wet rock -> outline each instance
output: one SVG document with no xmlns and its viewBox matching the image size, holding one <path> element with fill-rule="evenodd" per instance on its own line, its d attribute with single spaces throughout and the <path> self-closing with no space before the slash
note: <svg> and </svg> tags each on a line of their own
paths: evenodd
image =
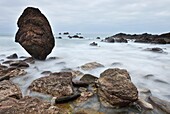
<svg viewBox="0 0 170 114">
<path fill-rule="evenodd" d="M 99 77 L 94 76 L 90 74 L 84 74 L 86 75 L 82 75 L 84 76 L 79 80 L 85 82 L 89 84 L 93 84 L 92 83 L 94 84 L 98 78 Z"/>
<path fill-rule="evenodd" d="M 27 72 L 25 70 L 17 68 L 7 68 L 9 69 L 1 70 L 0 71 L 0 77 L 3 76 L 9 76 L 11 79 L 11 77 L 22 76 L 26 74 Z"/>
<path fill-rule="evenodd" d="M 28 63 L 33 64 L 35 63 L 35 61 L 33 57 L 29 57 L 23 60 L 24 61 Z"/>
<path fill-rule="evenodd" d="M 127 39 L 121 38 L 114 38 L 115 40 L 115 42 L 122 43 L 128 43 Z"/>
<path fill-rule="evenodd" d="M 81 66 L 81 69 L 84 70 L 92 70 L 98 68 L 103 67 L 105 66 L 101 64 L 96 62 L 89 62 L 91 63 L 87 63 Z"/>
<path fill-rule="evenodd" d="M 61 59 L 59 57 L 49 57 L 48 60 L 52 60 Z"/>
<path fill-rule="evenodd" d="M 67 114 L 67 112 L 64 112 L 66 111 L 58 108 L 59 107 L 53 106 L 49 103 L 41 100 L 37 98 L 27 96 L 19 100 L 13 99 L 12 98 L 8 98 L 0 102 L 0 114 Z"/>
<path fill-rule="evenodd" d="M 98 39 L 102 39 L 99 37 L 95 38 Z"/>
<path fill-rule="evenodd" d="M 12 60 L 8 60 L 1 63 L 4 64 L 10 64 L 10 63 L 15 61 Z"/>
<path fill-rule="evenodd" d="M 17 59 L 18 57 L 19 56 L 15 53 L 7 57 L 9 59 Z"/>
<path fill-rule="evenodd" d="M 164 100 L 162 100 L 156 97 L 152 96 L 150 96 L 149 99 L 153 105 L 154 105 L 159 108 L 163 111 L 168 114 L 170 114 L 170 102 L 168 102 Z"/>
<path fill-rule="evenodd" d="M 144 77 L 144 78 L 148 79 L 155 76 L 153 74 L 149 74 L 145 76 Z"/>
<path fill-rule="evenodd" d="M 0 70 L 3 70 L 9 68 L 7 66 L 3 65 L 0 64 Z"/>
<path fill-rule="evenodd" d="M 115 62 L 110 65 L 115 66 L 121 66 L 123 64 L 119 62 Z"/>
<path fill-rule="evenodd" d="M 89 44 L 91 45 L 89 46 L 95 46 L 99 45 L 95 42 L 93 42 Z"/>
<path fill-rule="evenodd" d="M 3 80 L 5 81 L 1 81 L 0 84 L 0 100 L 2 100 L 8 97 L 12 97 L 18 99 L 22 98 L 22 94 L 21 91 L 18 86 L 13 83 L 12 82 L 8 80 Z"/>
<path fill-rule="evenodd" d="M 159 53 L 163 53 L 164 52 L 163 49 L 156 47 L 154 48 L 148 48 L 143 50 L 148 51 L 150 51 Z"/>
<path fill-rule="evenodd" d="M 65 96 L 69 96 L 73 94 L 74 93 L 73 89 L 72 80 L 72 74 L 69 72 L 60 72 L 56 73 L 53 73 L 48 76 L 42 77 L 33 81 L 29 87 L 30 90 L 33 91 L 39 92 L 42 93 L 51 95 L 58 98 Z"/>
<path fill-rule="evenodd" d="M 106 42 L 113 43 L 115 42 L 115 39 L 112 37 L 108 37 L 107 38 L 106 37 L 104 41 Z"/>
<path fill-rule="evenodd" d="M 13 67 L 20 68 L 26 68 L 30 66 L 24 61 L 20 60 L 19 61 L 15 61 L 10 63 L 9 65 Z"/>
<path fill-rule="evenodd" d="M 87 87 L 89 84 L 83 81 L 76 80 L 72 80 L 73 84 L 73 86 L 78 87 Z"/>
<path fill-rule="evenodd" d="M 76 93 L 74 94 L 69 96 L 65 96 L 55 99 L 55 103 L 64 103 L 75 100 L 76 99 L 82 95 L 80 93 Z"/>
<path fill-rule="evenodd" d="M 137 103 L 138 104 L 143 108 L 147 110 L 153 110 L 153 106 L 151 104 L 140 98 L 136 101 Z"/>
<path fill-rule="evenodd" d="M 53 73 L 50 71 L 44 71 L 40 74 L 45 74 L 45 75 Z"/>
<path fill-rule="evenodd" d="M 153 81 L 164 84 L 170 84 L 167 82 L 159 79 L 156 79 Z"/>
<path fill-rule="evenodd" d="M 64 32 L 63 35 L 68 35 L 70 33 L 68 32 Z"/>
<path fill-rule="evenodd" d="M 138 93 L 137 89 L 133 83 L 131 82 L 130 77 L 127 71 L 123 69 L 122 69 L 114 68 L 116 69 L 111 69 L 105 70 L 103 73 L 102 72 L 98 81 L 98 95 L 100 98 L 100 100 L 104 106 L 108 107 L 112 106 L 117 107 L 121 107 L 126 106 L 133 102 L 135 102 L 138 98 Z M 110 105 L 107 105 L 108 104 Z"/>
<path fill-rule="evenodd" d="M 10 76 L 6 75 L 8 76 L 0 76 L 0 81 L 7 80 L 11 79 L 10 78 Z"/>
<path fill-rule="evenodd" d="M 42 14 L 38 8 L 29 7 L 27 8 L 26 8 L 18 20 L 17 24 L 19 28 L 16 34 L 15 38 L 15 42 L 17 42 L 34 58 L 40 60 L 45 60 L 46 58 L 51 52 L 55 44 L 54 41 L 54 37 L 49 23 L 46 17 Z"/>
</svg>

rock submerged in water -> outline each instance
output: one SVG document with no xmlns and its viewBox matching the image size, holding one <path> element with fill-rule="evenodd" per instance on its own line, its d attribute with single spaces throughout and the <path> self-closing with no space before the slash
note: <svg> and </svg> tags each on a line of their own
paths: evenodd
<svg viewBox="0 0 170 114">
<path fill-rule="evenodd" d="M 38 8 L 29 7 L 25 9 L 23 13 L 18 20 L 17 24 L 19 28 L 16 34 L 15 38 L 15 42 L 17 42 L 34 58 L 40 60 L 45 60 L 46 58 L 51 52 L 55 44 L 54 39 L 54 37 L 49 23 L 46 17 L 42 14 Z"/>
<path fill-rule="evenodd" d="M 133 83 L 131 82 L 130 77 L 127 71 L 123 69 L 120 69 L 117 68 L 113 69 L 108 69 L 101 73 L 100 77 L 98 81 L 98 95 L 100 99 L 100 100 L 104 106 L 109 107 L 121 107 L 128 106 L 129 104 L 134 102 L 137 101 L 138 97 L 138 93 L 137 89 Z M 107 105 L 108 104 L 110 105 Z"/>
</svg>

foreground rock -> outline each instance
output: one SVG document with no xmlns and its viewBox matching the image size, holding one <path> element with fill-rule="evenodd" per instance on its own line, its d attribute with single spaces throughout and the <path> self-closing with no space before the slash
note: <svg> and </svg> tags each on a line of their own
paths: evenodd
<svg viewBox="0 0 170 114">
<path fill-rule="evenodd" d="M 17 59 L 18 57 L 19 56 L 15 53 L 9 56 L 6 57 L 9 59 Z"/>
<path fill-rule="evenodd" d="M 45 60 L 47 56 L 48 55 L 50 54 L 55 44 L 54 43 L 54 37 L 49 23 L 46 17 L 42 14 L 38 8 L 29 7 L 25 9 L 23 13 L 18 20 L 17 24 L 19 28 L 17 32 L 15 37 L 15 41 L 19 43 L 33 58 L 40 60 Z"/>
<path fill-rule="evenodd" d="M 8 80 L 3 80 L 5 81 L 1 81 L 0 84 L 0 100 L 2 100 L 8 97 L 12 97 L 18 99 L 22 98 L 22 94 L 21 91 L 18 86 L 15 85 L 15 84 Z"/>
<path fill-rule="evenodd" d="M 49 76 L 42 77 L 33 81 L 29 87 L 30 90 L 42 93 L 51 95 L 57 98 L 60 98 L 64 96 L 69 96 L 73 94 L 72 78 L 72 74 L 69 72 L 60 72 L 58 73 L 53 73 Z"/>
<path fill-rule="evenodd" d="M 92 70 L 98 68 L 103 67 L 105 66 L 101 64 L 96 62 L 89 62 L 91 63 L 87 63 L 81 66 L 81 69 L 86 70 Z"/>
<path fill-rule="evenodd" d="M 66 114 L 68 113 L 63 110 L 62 110 L 55 106 L 50 105 L 50 103 L 46 102 L 43 101 L 37 98 L 29 97 L 27 96 L 23 98 L 19 100 L 18 100 L 11 98 L 7 98 L 4 100 L 0 102 L 0 114 Z"/>
<path fill-rule="evenodd" d="M 108 69 L 101 73 L 100 77 L 98 81 L 98 94 L 100 98 L 100 100 L 104 106 L 109 107 L 115 106 L 117 107 L 121 107 L 129 105 L 131 103 L 135 102 L 138 98 L 138 93 L 137 89 L 133 83 L 131 82 L 130 77 L 127 71 L 123 69 L 120 69 L 116 68 L 114 69 Z"/>
<path fill-rule="evenodd" d="M 167 113 L 168 114 L 170 114 L 170 102 L 168 102 L 164 100 L 162 100 L 156 97 L 152 96 L 150 96 L 149 99 L 153 104 L 154 105 L 159 108 L 163 111 Z"/>
</svg>

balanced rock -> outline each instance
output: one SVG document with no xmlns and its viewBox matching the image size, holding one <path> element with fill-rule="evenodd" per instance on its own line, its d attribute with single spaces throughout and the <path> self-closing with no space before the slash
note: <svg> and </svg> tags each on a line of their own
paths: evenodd
<svg viewBox="0 0 170 114">
<path fill-rule="evenodd" d="M 18 20 L 17 24 L 19 28 L 16 34 L 15 38 L 15 42 L 17 42 L 34 58 L 40 60 L 45 60 L 47 56 L 48 55 L 50 54 L 55 44 L 54 41 L 54 37 L 49 23 L 46 17 L 42 14 L 38 8 L 29 7 L 25 9 L 23 13 Z"/>
<path fill-rule="evenodd" d="M 130 77 L 127 71 L 123 69 L 120 69 L 117 68 L 113 69 L 108 69 L 104 71 L 104 72 L 100 74 L 100 77 L 98 81 L 98 87 L 99 85 L 98 91 L 98 95 L 100 99 L 100 100 L 104 106 L 109 107 L 121 107 L 126 106 L 133 102 L 135 102 L 138 98 L 138 93 L 137 89 L 133 83 L 131 82 Z M 107 105 L 108 104 L 110 105 Z"/>
</svg>

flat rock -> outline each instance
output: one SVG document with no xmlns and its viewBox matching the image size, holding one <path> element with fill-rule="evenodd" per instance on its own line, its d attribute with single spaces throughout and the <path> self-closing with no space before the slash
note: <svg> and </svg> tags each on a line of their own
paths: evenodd
<svg viewBox="0 0 170 114">
<path fill-rule="evenodd" d="M 122 69 L 114 68 L 116 69 L 111 69 L 105 70 L 103 73 L 102 72 L 98 81 L 98 95 L 100 99 L 100 100 L 104 106 L 109 107 L 111 106 L 116 107 L 121 107 L 126 106 L 133 102 L 135 102 L 138 98 L 138 93 L 137 89 L 133 83 L 131 82 L 130 77 L 127 71 L 123 69 Z M 108 104 L 110 105 L 105 105 Z"/>
<path fill-rule="evenodd" d="M 51 52 L 55 44 L 54 39 L 53 33 L 52 32 L 51 27 L 47 19 L 41 12 L 38 8 L 28 7 L 27 7 L 19 18 L 17 24 L 19 28 L 16 34 L 15 38 L 15 42 L 17 42 L 34 58 L 40 60 L 45 60 L 46 58 Z"/>
<path fill-rule="evenodd" d="M 30 90 L 33 91 L 39 92 L 42 93 L 51 95 L 57 98 L 59 98 L 65 96 L 69 96 L 73 94 L 72 78 L 72 74 L 69 72 L 59 72 L 57 73 L 53 73 L 48 76 L 42 77 L 33 81 L 29 87 Z"/>
<path fill-rule="evenodd" d="M 49 103 L 41 100 L 37 98 L 27 96 L 23 98 L 19 100 L 18 100 L 11 98 L 7 98 L 4 100 L 0 102 L 0 114 L 66 114 L 68 113 L 61 109 L 60 110 L 57 106 L 53 106 Z"/>
<path fill-rule="evenodd" d="M 84 74 L 82 78 L 80 78 L 80 82 L 81 81 L 85 82 L 89 84 L 95 83 L 98 78 L 99 77 L 94 76 L 90 74 L 85 74 L 85 76 Z"/>
<path fill-rule="evenodd" d="M 18 86 L 13 83 L 12 82 L 8 80 L 3 80 L 5 81 L 1 81 L 0 84 L 0 100 L 2 100 L 8 97 L 12 97 L 18 99 L 22 98 L 22 94 L 21 91 Z"/>
<path fill-rule="evenodd" d="M 19 61 L 15 61 L 10 63 L 9 65 L 13 67 L 20 68 L 26 68 L 30 66 L 24 61 L 20 60 Z"/>
<path fill-rule="evenodd" d="M 9 69 L 0 70 L 0 77 L 3 76 L 9 76 L 11 79 L 11 77 L 22 76 L 26 74 L 27 72 L 25 70 L 17 68 L 7 68 Z"/>
<path fill-rule="evenodd" d="M 81 69 L 84 70 L 92 70 L 98 68 L 103 67 L 105 66 L 101 64 L 96 62 L 89 62 L 91 63 L 87 63 L 81 66 Z"/>
<path fill-rule="evenodd" d="M 149 99 L 153 105 L 154 105 L 159 108 L 163 111 L 168 114 L 170 114 L 170 102 L 168 102 L 164 100 L 162 100 L 156 97 L 152 96 L 150 96 Z"/>
</svg>

